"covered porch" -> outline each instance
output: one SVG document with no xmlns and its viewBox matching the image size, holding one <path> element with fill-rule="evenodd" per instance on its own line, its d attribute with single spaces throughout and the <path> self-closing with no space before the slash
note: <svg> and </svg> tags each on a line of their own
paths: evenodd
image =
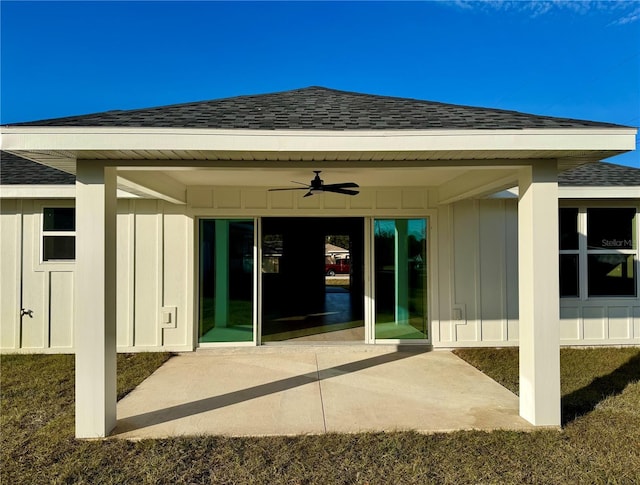
<svg viewBox="0 0 640 485">
<path fill-rule="evenodd" d="M 116 388 L 117 188 L 178 207 L 187 220 L 184 251 L 190 263 L 184 275 L 161 274 L 162 285 L 186 287 L 187 301 L 177 317 L 196 322 L 194 232 L 196 217 L 334 216 L 383 217 L 434 217 L 439 209 L 461 200 L 480 197 L 518 185 L 518 282 L 520 373 L 519 415 L 534 426 L 560 426 L 558 235 L 558 171 L 585 163 L 590 163 L 634 148 L 635 129 L 595 123 L 525 115 L 519 113 L 346 93 L 316 87 L 290 92 L 251 98 L 247 104 L 241 97 L 204 103 L 201 117 L 192 104 L 156 110 L 117 113 L 31 123 L 2 128 L 4 149 L 76 174 L 75 346 L 76 350 L 76 437 L 83 438 L 107 437 L 117 424 Z M 450 242 L 432 234 L 429 275 L 431 331 L 443 319 L 456 319 L 454 301 L 442 301 L 436 296 L 449 286 L 453 275 L 438 270 L 438 263 Z M 269 192 L 270 188 L 287 186 L 290 181 L 304 181 L 312 169 L 360 184 L 360 194 L 347 200 L 338 193 L 304 197 L 287 192 Z M 376 295 L 365 291 L 365 321 L 371 321 Z M 310 124 L 301 123 L 298 116 L 291 117 L 290 104 L 297 105 Z M 171 325 L 177 314 L 163 310 L 159 324 Z M 371 277 L 371 260 L 364 262 L 364 281 Z M 258 265 L 253 270 L 259 309 Z M 236 113 L 230 120 L 222 116 L 230 109 Z M 274 126 L 271 113 L 283 123 Z"/>
<path fill-rule="evenodd" d="M 423 166 L 405 168 L 414 184 L 436 183 L 438 173 L 442 178 L 434 190 L 424 191 L 431 197 L 437 193 L 437 205 L 490 193 L 516 184 L 520 185 L 519 236 L 521 395 L 519 401 L 519 414 L 525 421 L 538 426 L 558 426 L 560 422 L 559 344 L 558 331 L 558 264 L 557 159 L 525 160 L 505 162 L 453 161 L 422 162 Z M 77 361 L 77 437 L 107 436 L 116 425 L 118 419 L 115 398 L 115 301 L 115 191 L 121 181 L 135 174 L 139 191 L 154 184 L 142 184 L 145 179 L 151 181 L 164 178 L 165 172 L 156 164 L 153 171 L 138 166 L 149 162 L 96 161 L 78 160 L 76 167 L 77 179 L 76 203 L 78 248 L 77 259 L 76 329 Z M 363 196 L 371 190 L 376 201 L 384 191 L 385 181 L 391 178 L 389 170 L 371 166 L 352 171 L 358 182 L 373 176 L 371 189 L 361 182 Z M 189 205 L 189 186 L 174 182 L 161 192 L 157 186 L 152 190 L 158 194 L 169 194 L 173 200 L 184 192 L 184 203 Z M 230 167 L 202 169 L 195 164 L 191 168 L 203 180 L 208 176 L 229 176 Z M 432 266 L 430 276 L 433 291 L 438 291 L 437 264 Z M 437 299 L 432 296 L 432 312 L 437 315 Z M 198 188 L 194 192 L 200 196 L 212 189 Z M 267 189 L 263 187 L 250 191 L 267 195 Z M 262 170 L 263 164 L 254 162 L 253 171 Z M 379 215 L 379 210 L 364 211 L 359 213 Z M 337 169 L 325 161 L 321 168 Z M 397 214 L 399 209 L 389 209 L 385 214 Z M 246 169 L 235 172 L 246 176 Z M 411 215 L 412 211 L 404 209 L 403 213 Z M 402 167 L 393 173 L 403 173 Z M 373 295 L 364 295 L 371 300 Z"/>
</svg>

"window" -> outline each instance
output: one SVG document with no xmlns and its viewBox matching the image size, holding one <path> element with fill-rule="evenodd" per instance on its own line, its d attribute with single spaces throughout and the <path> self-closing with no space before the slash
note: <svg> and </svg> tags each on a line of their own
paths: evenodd
<svg viewBox="0 0 640 485">
<path fill-rule="evenodd" d="M 579 280 L 579 242 L 578 219 L 578 208 L 564 208 L 560 210 L 559 218 L 560 238 L 559 246 L 560 250 L 560 297 L 580 297 Z"/>
<path fill-rule="evenodd" d="M 43 208 L 42 222 L 42 261 L 62 261 L 75 259 L 75 208 L 71 207 L 57 207 L 55 208 Z"/>
<path fill-rule="evenodd" d="M 561 208 L 559 213 L 560 227 L 560 239 L 559 243 L 560 255 L 560 296 L 577 298 L 598 297 L 636 297 L 636 270 L 637 252 L 635 208 Z"/>
<path fill-rule="evenodd" d="M 426 270 L 427 254 L 427 219 L 374 219 L 375 320 L 375 339 L 428 339 L 427 312 L 427 274 Z"/>
<path fill-rule="evenodd" d="M 253 220 L 201 219 L 199 223 L 200 252 L 199 291 L 200 295 L 199 336 L 199 343 L 253 341 L 254 289 L 253 264 L 254 260 L 254 240 L 255 228 Z"/>
</svg>

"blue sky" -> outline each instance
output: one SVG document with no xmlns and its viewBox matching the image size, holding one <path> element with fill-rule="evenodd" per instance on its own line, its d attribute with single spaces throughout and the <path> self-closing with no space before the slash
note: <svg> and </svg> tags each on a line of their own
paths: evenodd
<svg viewBox="0 0 640 485">
<path fill-rule="evenodd" d="M 633 126 L 640 125 L 640 1 L 533 1 L 323 2 L 156 2 L 0 1 L 1 38 L 0 123 L 8 123 L 119 109 L 128 109 L 292 89 L 315 85 L 346 90 L 516 110 L 530 113 L 604 121 Z M 636 151 L 611 160 L 640 168 L 640 155 Z"/>
</svg>

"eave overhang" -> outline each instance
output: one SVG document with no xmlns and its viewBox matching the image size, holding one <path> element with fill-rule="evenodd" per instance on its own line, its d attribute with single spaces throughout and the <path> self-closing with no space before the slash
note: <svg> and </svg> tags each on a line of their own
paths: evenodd
<svg viewBox="0 0 640 485">
<path fill-rule="evenodd" d="M 404 162 L 444 162 L 439 166 L 446 166 L 462 160 L 477 160 L 479 166 L 486 160 L 558 159 L 562 169 L 610 157 L 634 149 L 637 130 L 633 128 L 576 128 L 554 129 L 488 130 L 366 130 L 332 131 L 310 130 L 244 130 L 145 128 L 4 126 L 0 129 L 2 149 L 74 174 L 76 159 L 99 160 L 154 160 L 177 166 L 188 166 L 195 161 L 234 161 L 255 162 L 258 167 L 267 161 L 284 162 L 298 161 L 393 162 L 393 166 L 402 166 Z"/>
</svg>

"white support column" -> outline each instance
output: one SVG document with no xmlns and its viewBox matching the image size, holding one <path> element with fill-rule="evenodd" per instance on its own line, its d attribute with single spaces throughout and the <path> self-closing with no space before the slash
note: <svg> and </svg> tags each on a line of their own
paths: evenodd
<svg viewBox="0 0 640 485">
<path fill-rule="evenodd" d="M 537 161 L 533 166 L 523 169 L 519 181 L 520 197 L 518 207 L 519 297 L 520 415 L 532 424 L 540 426 L 557 426 L 561 424 L 559 335 L 558 191 L 557 178 L 557 161 Z"/>
<path fill-rule="evenodd" d="M 75 288 L 76 410 L 76 438 L 94 438 L 107 436 L 116 425 L 116 214 L 117 210 L 116 187 L 116 169 L 79 160 L 76 171 L 76 255 Z"/>
</svg>

